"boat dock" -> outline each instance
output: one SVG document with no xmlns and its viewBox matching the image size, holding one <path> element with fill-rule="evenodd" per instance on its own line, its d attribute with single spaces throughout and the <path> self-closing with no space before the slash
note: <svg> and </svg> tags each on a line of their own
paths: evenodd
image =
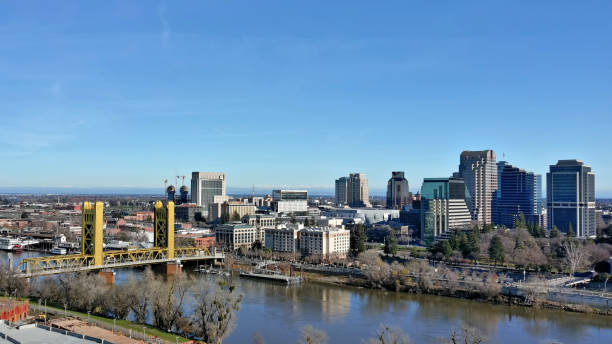
<svg viewBox="0 0 612 344">
<path fill-rule="evenodd" d="M 289 276 L 277 274 L 260 273 L 252 272 L 240 272 L 240 276 L 243 277 L 259 279 L 267 280 L 277 282 L 283 283 L 289 285 L 301 284 L 303 281 L 302 277 L 296 276 Z"/>
</svg>

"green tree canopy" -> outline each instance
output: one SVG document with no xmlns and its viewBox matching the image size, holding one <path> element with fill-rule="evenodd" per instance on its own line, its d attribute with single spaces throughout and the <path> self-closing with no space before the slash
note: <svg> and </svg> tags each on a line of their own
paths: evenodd
<svg viewBox="0 0 612 344">
<path fill-rule="evenodd" d="M 551 230 L 549 235 L 551 239 L 554 238 L 558 238 L 560 236 L 560 232 L 556 226 L 554 226 Z"/>
<path fill-rule="evenodd" d="M 570 222 L 568 226 L 568 230 L 567 235 L 569 237 L 574 237 L 576 236 L 573 226 L 574 225 Z"/>
<path fill-rule="evenodd" d="M 495 264 L 499 262 L 503 263 L 505 258 L 505 252 L 504 247 L 501 240 L 498 235 L 494 235 L 490 242 L 489 251 L 489 258 L 493 260 L 494 260 Z"/>
<path fill-rule="evenodd" d="M 386 254 L 390 254 L 394 256 L 396 255 L 399 248 L 397 239 L 394 231 L 390 230 L 388 235 L 387 235 L 385 239 L 384 252 Z"/>
</svg>

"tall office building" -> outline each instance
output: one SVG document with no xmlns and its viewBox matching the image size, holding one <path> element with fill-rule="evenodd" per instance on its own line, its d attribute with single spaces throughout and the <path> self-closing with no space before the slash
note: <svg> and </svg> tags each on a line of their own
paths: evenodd
<svg viewBox="0 0 612 344">
<path fill-rule="evenodd" d="M 215 202 L 215 196 L 226 196 L 226 181 L 225 174 L 220 172 L 192 172 L 191 187 L 192 202 L 203 208 L 208 214 L 209 205 Z"/>
<path fill-rule="evenodd" d="M 530 172 L 524 170 L 513 166 L 504 161 L 497 163 L 498 169 L 498 188 L 495 193 L 494 204 L 495 202 L 494 213 L 495 223 L 505 226 L 512 229 L 520 215 L 524 215 L 526 220 L 535 224 L 539 224 L 537 217 L 541 212 L 541 188 L 542 182 L 541 175 Z"/>
<path fill-rule="evenodd" d="M 458 176 L 464 180 L 466 188 L 466 202 L 471 214 L 471 219 L 477 221 L 478 225 L 492 224 L 492 213 L 493 197 L 498 185 L 496 158 L 495 154 L 493 150 L 485 150 L 483 151 L 463 151 L 460 156 L 460 162 Z"/>
<path fill-rule="evenodd" d="M 411 199 L 409 193 L 409 185 L 407 180 L 404 176 L 404 172 L 392 172 L 392 177 L 389 179 L 387 187 L 386 206 L 391 209 L 400 209 L 411 204 Z"/>
<path fill-rule="evenodd" d="M 595 196 L 595 175 L 591 172 L 591 168 L 578 160 L 559 160 L 556 165 L 550 165 L 550 170 L 547 174 L 547 213 L 548 217 L 547 222 L 549 229 L 555 226 L 561 231 L 567 233 L 571 223 L 576 236 L 581 237 L 591 237 L 596 235 Z"/>
<path fill-rule="evenodd" d="M 369 201 L 369 192 L 368 181 L 364 173 L 353 173 L 349 175 L 347 183 L 347 201 L 350 207 L 370 207 L 371 205 Z"/>
<path fill-rule="evenodd" d="M 433 243 L 437 237 L 451 230 L 458 229 L 466 229 L 470 227 L 471 221 L 471 216 L 465 201 L 466 190 L 465 185 L 463 180 L 458 178 L 425 178 L 421 190 L 421 240 L 429 244 Z"/>
<path fill-rule="evenodd" d="M 308 199 L 308 191 L 306 190 L 282 190 L 278 189 L 280 190 L 273 190 L 273 200 L 275 201 L 288 200 L 302 200 L 307 201 Z"/>
<path fill-rule="evenodd" d="M 339 179 L 335 180 L 335 204 L 336 206 L 340 206 L 347 205 L 348 203 L 348 178 L 346 177 L 340 177 Z"/>
</svg>

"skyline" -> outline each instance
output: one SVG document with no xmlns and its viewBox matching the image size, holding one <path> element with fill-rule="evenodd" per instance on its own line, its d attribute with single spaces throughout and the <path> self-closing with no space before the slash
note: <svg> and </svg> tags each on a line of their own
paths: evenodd
<svg viewBox="0 0 612 344">
<path fill-rule="evenodd" d="M 384 189 L 392 171 L 405 171 L 412 192 L 420 188 L 424 177 L 448 177 L 458 168 L 460 151 L 494 149 L 499 160 L 545 176 L 549 166 L 563 159 L 580 159 L 594 169 L 597 197 L 612 197 L 612 165 L 609 159 L 608 125 L 612 106 L 612 24 L 608 19 L 612 3 L 562 4 L 552 1 L 541 2 L 416 4 L 397 1 L 380 4 L 347 1 L 292 4 L 277 1 L 217 3 L 185 2 L 181 7 L 169 2 L 117 2 L 99 4 L 72 2 L 51 5 L 43 2 L 8 2 L 0 4 L 0 73 L 5 77 L 0 85 L 0 119 L 4 130 L 0 138 L 0 157 L 5 162 L 0 170 L 0 187 L 121 187 L 162 188 L 163 179 L 198 171 L 225 171 L 229 187 L 308 187 L 333 189 L 334 179 L 355 172 L 365 173 L 373 193 Z"/>
</svg>

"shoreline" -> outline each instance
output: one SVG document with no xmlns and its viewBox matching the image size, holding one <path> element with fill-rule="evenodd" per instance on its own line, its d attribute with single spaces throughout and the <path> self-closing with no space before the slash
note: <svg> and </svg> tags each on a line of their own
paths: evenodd
<svg viewBox="0 0 612 344">
<path fill-rule="evenodd" d="M 349 287 L 383 291 L 416 295 L 420 294 L 424 295 L 439 296 L 497 305 L 515 306 L 522 307 L 529 309 L 547 309 L 575 313 L 589 314 L 607 316 L 612 316 L 612 308 L 604 310 L 586 305 L 569 303 L 564 303 L 547 300 L 540 301 L 536 305 L 526 303 L 524 298 L 519 296 L 503 294 L 501 293 L 489 299 L 483 297 L 481 293 L 462 289 L 451 293 L 442 288 L 437 288 L 430 291 L 417 290 L 416 284 L 406 288 L 401 288 L 397 290 L 385 287 L 378 288 L 370 286 L 364 278 L 333 275 L 327 275 L 319 273 L 309 272 L 303 276 L 305 282 L 338 287 Z"/>
</svg>

